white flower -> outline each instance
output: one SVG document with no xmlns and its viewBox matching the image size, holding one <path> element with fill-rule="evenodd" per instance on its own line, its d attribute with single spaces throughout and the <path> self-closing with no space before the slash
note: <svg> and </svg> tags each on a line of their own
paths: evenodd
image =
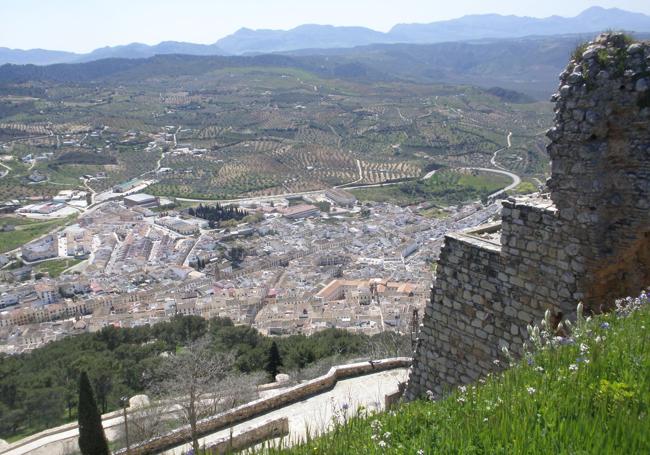
<svg viewBox="0 0 650 455">
<path fill-rule="evenodd" d="M 577 371 L 578 369 L 578 365 L 576 364 L 570 364 L 568 368 L 569 368 L 570 371 Z"/>
<path fill-rule="evenodd" d="M 544 373 L 544 368 L 540 366 L 536 366 L 538 367 L 535 367 L 535 371 L 536 371 L 540 373 Z"/>
<path fill-rule="evenodd" d="M 424 455 L 425 453 L 423 449 L 419 449 L 416 454 L 417 455 Z"/>
<path fill-rule="evenodd" d="M 486 416 L 483 420 L 483 422 L 487 422 L 488 420 L 488 419 Z"/>
<path fill-rule="evenodd" d="M 391 435 L 391 433 L 389 432 L 385 432 L 384 434 L 384 438 L 388 439 Z"/>
<path fill-rule="evenodd" d="M 385 448 L 387 445 L 388 444 L 384 441 L 382 440 L 378 442 L 378 445 L 383 448 Z"/>
<path fill-rule="evenodd" d="M 531 395 L 535 393 L 536 391 L 536 389 L 532 387 L 527 387 L 527 392 Z"/>
<path fill-rule="evenodd" d="M 588 353 L 589 349 L 589 346 L 583 343 L 581 343 L 580 346 L 580 350 L 581 354 L 583 354 Z"/>
<path fill-rule="evenodd" d="M 467 389 L 466 390 L 466 386 L 461 386 L 460 385 L 459 390 L 461 393 L 465 393 Z"/>
<path fill-rule="evenodd" d="M 465 403 L 466 399 L 465 401 L 465 397 L 461 396 L 457 398 L 457 402 L 461 403 Z"/>
</svg>

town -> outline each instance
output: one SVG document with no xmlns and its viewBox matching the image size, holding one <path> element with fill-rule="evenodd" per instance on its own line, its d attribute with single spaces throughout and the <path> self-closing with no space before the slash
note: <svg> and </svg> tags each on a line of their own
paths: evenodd
<svg viewBox="0 0 650 455">
<path fill-rule="evenodd" d="M 170 202 L 141 192 L 96 204 L 76 218 L 76 223 L 20 247 L 21 267 L 3 270 L 0 322 L 0 339 L 3 352 L 13 353 L 23 352 L 72 334 L 98 330 L 107 325 L 130 327 L 157 322 L 178 314 L 228 317 L 237 323 L 248 324 L 269 335 L 300 333 L 309 334 L 332 326 L 370 334 L 388 330 L 409 332 L 415 314 L 423 308 L 437 253 L 446 232 L 480 224 L 498 215 L 498 204 L 483 205 L 479 203 L 447 208 L 444 216 L 433 220 L 418 214 L 416 210 L 385 203 L 359 203 L 351 193 L 338 188 L 302 196 L 253 199 L 237 205 L 245 217 L 239 222 L 225 222 L 229 227 L 211 227 L 207 220 L 191 215 L 192 209 L 165 208 Z M 63 258 L 76 259 L 75 264 L 55 278 L 33 272 L 34 265 Z M 84 197 L 79 194 L 70 194 L 71 199 Z"/>
</svg>

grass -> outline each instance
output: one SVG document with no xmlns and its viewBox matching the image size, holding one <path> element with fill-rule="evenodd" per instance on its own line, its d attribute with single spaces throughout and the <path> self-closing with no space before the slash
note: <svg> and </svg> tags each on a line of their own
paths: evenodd
<svg viewBox="0 0 650 455">
<path fill-rule="evenodd" d="M 481 384 L 460 388 L 439 401 L 422 400 L 402 405 L 392 411 L 369 415 L 362 410 L 334 425 L 331 432 L 289 449 L 268 449 L 266 453 L 279 454 L 417 454 L 459 453 L 466 454 L 594 454 L 631 454 L 650 453 L 650 331 L 650 310 L 647 297 L 628 301 L 646 303 L 628 318 L 613 313 L 580 323 L 573 329 L 572 337 L 539 350 L 502 374 L 489 377 Z M 544 339 L 544 332 L 537 340 Z"/>
<path fill-rule="evenodd" d="M 0 225 L 8 224 L 12 224 L 16 226 L 15 231 L 0 232 L 0 253 L 4 253 L 17 248 L 57 228 L 68 224 L 75 216 L 65 218 L 45 221 L 10 217 L 0 217 Z"/>
<path fill-rule="evenodd" d="M 461 172 L 448 170 L 438 172 L 425 181 L 420 180 L 407 182 L 395 185 L 356 189 L 350 191 L 361 201 L 389 202 L 399 205 L 415 204 L 426 201 L 444 205 L 451 205 L 484 198 L 508 185 L 512 181 L 507 177 L 499 174 L 480 172 Z"/>
<path fill-rule="evenodd" d="M 59 276 L 67 269 L 82 262 L 82 260 L 69 258 L 63 259 L 57 259 L 43 262 L 39 263 L 35 266 L 35 271 L 43 273 L 47 272 L 51 278 L 55 278 Z"/>
<path fill-rule="evenodd" d="M 509 192 L 509 194 L 520 195 L 528 194 L 536 192 L 538 190 L 537 186 L 533 183 L 529 181 L 523 181 L 519 185 Z"/>
</svg>

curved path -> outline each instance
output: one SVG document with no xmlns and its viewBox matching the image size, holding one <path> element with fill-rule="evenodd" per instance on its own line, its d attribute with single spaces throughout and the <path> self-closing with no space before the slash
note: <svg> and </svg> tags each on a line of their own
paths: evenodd
<svg viewBox="0 0 650 455">
<path fill-rule="evenodd" d="M 261 423 L 274 418 L 289 417 L 290 440 L 306 437 L 308 427 L 311 434 L 327 430 L 335 411 L 339 411 L 347 405 L 347 415 L 351 416 L 360 405 L 370 410 L 383 408 L 385 395 L 397 391 L 398 382 L 406 381 L 408 373 L 406 367 L 381 372 L 338 381 L 332 389 L 246 421 L 232 427 L 234 431 Z M 28 454 L 45 455 L 55 455 L 73 453 L 77 450 L 78 427 L 72 423 L 45 432 L 43 436 L 16 447 L 20 442 L 12 444 L 0 450 L 3 455 L 24 455 Z M 121 437 L 123 418 L 120 410 L 104 416 L 103 423 L 107 438 L 112 441 Z M 200 438 L 201 445 L 209 443 L 230 434 L 230 428 Z M 186 453 L 190 446 L 186 444 L 164 452 L 170 454 L 179 454 Z"/>
<path fill-rule="evenodd" d="M 398 383 L 407 381 L 408 369 L 401 368 L 339 381 L 330 391 L 319 394 L 236 425 L 231 428 L 219 431 L 203 437 L 199 439 L 200 446 L 208 446 L 219 439 L 229 436 L 231 429 L 235 432 L 243 429 L 261 424 L 269 420 L 285 417 L 289 418 L 289 439 L 284 441 L 285 445 L 295 443 L 306 438 L 308 434 L 312 437 L 328 430 L 336 413 L 341 417 L 343 413 L 349 417 L 355 415 L 357 409 L 362 406 L 369 411 L 382 409 L 384 405 L 384 399 L 387 394 L 397 391 Z M 190 443 L 162 452 L 168 455 L 181 455 L 185 453 L 191 448 Z"/>
<path fill-rule="evenodd" d="M 498 196 L 518 186 L 521 182 L 521 178 L 517 175 L 511 172 L 503 170 L 499 170 L 490 168 L 470 167 L 463 168 L 464 169 L 474 170 L 486 172 L 490 172 L 505 175 L 509 177 L 513 180 L 513 183 L 502 189 L 494 193 L 489 195 L 488 198 L 493 198 Z"/>
</svg>

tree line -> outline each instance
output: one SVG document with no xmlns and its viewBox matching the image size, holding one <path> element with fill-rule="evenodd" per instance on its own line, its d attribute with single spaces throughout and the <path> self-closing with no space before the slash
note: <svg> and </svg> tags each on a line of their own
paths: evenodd
<svg viewBox="0 0 650 455">
<path fill-rule="evenodd" d="M 231 206 L 223 206 L 218 203 L 215 205 L 204 205 L 200 204 L 197 208 L 188 208 L 188 213 L 189 215 L 208 220 L 210 228 L 217 228 L 221 222 L 225 221 L 234 220 L 239 221 L 246 217 L 247 213 L 243 210 L 237 207 Z"/>
<path fill-rule="evenodd" d="M 29 434 L 76 419 L 78 412 L 78 390 L 80 374 L 85 372 L 92 387 L 99 411 L 104 413 L 120 408 L 120 397 L 149 392 L 152 378 L 158 372 L 167 367 L 166 362 L 198 341 L 206 342 L 206 348 L 215 355 L 229 355 L 232 374 L 248 376 L 266 372 L 269 378 L 278 372 L 292 372 L 309 367 L 320 360 L 334 357 L 338 359 L 369 355 L 386 356 L 375 352 L 378 346 L 397 351 L 393 355 L 401 348 L 401 338 L 385 343 L 388 333 L 370 337 L 337 329 L 328 329 L 309 336 L 297 335 L 275 338 L 264 336 L 250 326 L 236 326 L 227 318 L 204 319 L 200 317 L 179 315 L 166 322 L 132 328 L 118 328 L 109 326 L 96 333 L 87 333 L 53 342 L 27 353 L 14 356 L 0 355 L 0 438 Z"/>
</svg>

